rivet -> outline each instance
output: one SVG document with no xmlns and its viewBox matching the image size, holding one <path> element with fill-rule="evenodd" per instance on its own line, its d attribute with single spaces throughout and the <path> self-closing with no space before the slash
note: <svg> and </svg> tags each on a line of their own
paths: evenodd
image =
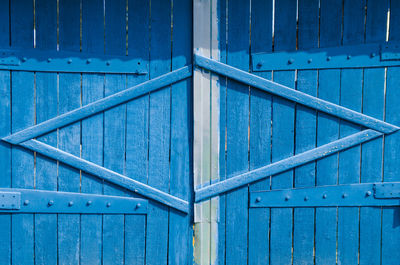
<svg viewBox="0 0 400 265">
<path fill-rule="evenodd" d="M 351 59 L 351 55 L 347 55 L 347 59 L 350 60 Z"/>
<path fill-rule="evenodd" d="M 138 193 L 138 190 L 136 189 L 133 190 L 135 191 L 133 192 Z"/>
<path fill-rule="evenodd" d="M 108 62 L 107 60 L 106 65 L 109 66 L 110 64 L 109 60 Z"/>
<path fill-rule="evenodd" d="M 262 67 L 262 63 L 260 62 L 258 62 L 256 66 L 257 68 L 261 68 Z"/>
<path fill-rule="evenodd" d="M 304 201 L 308 201 L 309 199 L 306 195 L 304 198 Z"/>
<path fill-rule="evenodd" d="M 49 201 L 48 202 L 48 206 L 51 206 L 55 203 L 53 202 L 55 201 L 51 200 Z"/>
<path fill-rule="evenodd" d="M 322 197 L 324 198 L 322 199 L 324 199 L 328 198 L 327 197 L 326 193 L 325 195 L 324 193 Z"/>
<path fill-rule="evenodd" d="M 86 63 L 89 64 L 91 63 L 91 59 L 87 59 Z"/>
<path fill-rule="evenodd" d="M 48 62 L 50 63 L 52 60 L 51 58 L 48 58 L 47 61 Z"/>
<path fill-rule="evenodd" d="M 74 202 L 73 204 L 73 201 L 70 201 L 68 204 L 69 207 L 73 206 Z"/>
<path fill-rule="evenodd" d="M 371 53 L 370 57 L 371 55 L 371 59 L 372 58 L 376 56 L 376 54 L 375 53 Z"/>
<path fill-rule="evenodd" d="M 367 191 L 366 194 L 366 196 L 370 196 L 372 194 L 371 191 Z"/>
<path fill-rule="evenodd" d="M 23 62 L 26 62 L 27 60 L 26 56 L 25 58 L 24 56 L 22 59 Z"/>
<path fill-rule="evenodd" d="M 287 202 L 290 198 L 291 197 L 287 195 L 285 198 L 285 199 Z"/>
<path fill-rule="evenodd" d="M 292 58 L 291 57 L 288 61 L 288 64 L 293 64 L 294 63 L 294 59 Z"/>
<path fill-rule="evenodd" d="M 25 200 L 24 203 L 24 205 L 29 205 L 30 201 L 29 203 L 29 200 Z"/>
<path fill-rule="evenodd" d="M 105 205 L 108 207 L 112 206 L 111 205 L 111 203 L 109 202 Z"/>
<path fill-rule="evenodd" d="M 73 63 L 72 62 L 72 59 L 70 59 L 66 62 L 69 64 Z"/>
<path fill-rule="evenodd" d="M 329 55 L 327 58 L 327 61 L 330 61 L 331 59 L 331 57 Z"/>
<path fill-rule="evenodd" d="M 346 198 L 347 196 L 346 192 L 345 194 L 344 192 L 342 195 L 343 198 Z"/>
<path fill-rule="evenodd" d="M 136 204 L 136 209 L 140 208 L 141 206 L 141 204 L 139 203 Z"/>
<path fill-rule="evenodd" d="M 261 201 L 261 197 L 256 197 L 256 202 L 260 202 Z"/>
<path fill-rule="evenodd" d="M 92 201 L 87 201 L 86 205 L 87 203 L 87 206 L 90 206 L 92 203 Z"/>
<path fill-rule="evenodd" d="M 309 60 L 308 58 L 308 60 L 309 65 L 312 61 L 311 57 Z"/>
</svg>

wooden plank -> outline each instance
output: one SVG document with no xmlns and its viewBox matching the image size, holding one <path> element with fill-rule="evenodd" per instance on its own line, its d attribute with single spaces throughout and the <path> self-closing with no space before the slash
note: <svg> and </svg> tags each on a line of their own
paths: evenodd
<svg viewBox="0 0 400 265">
<path fill-rule="evenodd" d="M 251 88 L 250 93 L 250 137 L 249 142 L 250 154 L 249 161 L 251 170 L 271 163 L 271 126 L 272 104 L 272 96 L 257 89 Z M 249 209 L 248 259 L 250 264 L 269 264 L 269 231 L 270 209 L 252 209 Z M 252 29 L 251 40 L 251 52 L 272 51 L 272 11 L 273 5 L 272 1 L 261 1 L 257 0 L 252 2 L 251 9 L 251 25 Z M 253 191 L 266 190 L 270 189 L 270 178 L 249 185 L 249 191 Z M 258 74 L 267 79 L 271 79 L 271 72 L 267 72 Z"/>
<path fill-rule="evenodd" d="M 325 100 L 313 97 L 283 85 L 278 82 L 270 81 L 228 65 L 209 59 L 195 53 L 194 57 L 196 65 L 201 67 L 228 77 L 238 81 L 260 89 L 264 91 L 287 99 L 320 111 L 364 126 L 368 128 L 371 128 L 384 133 L 391 133 L 399 129 L 399 127 L 351 110 Z"/>
<path fill-rule="evenodd" d="M 343 263 L 355 264 L 358 263 L 359 240 L 359 207 L 338 208 L 338 235 L 337 242 L 338 262 Z M 343 8 L 344 8 L 343 21 L 343 45 L 361 44 L 364 40 L 365 18 L 365 7 L 366 1 L 359 1 L 357 2 L 345 2 Z M 340 105 L 358 112 L 362 111 L 363 69 L 341 69 Z M 359 145 L 340 152 L 339 153 L 338 184 L 360 183 L 360 158 L 361 150 Z M 340 137 L 346 136 L 360 131 L 360 126 L 341 120 L 339 131 Z"/>
<path fill-rule="evenodd" d="M 248 170 L 248 137 L 249 115 L 249 87 L 232 80 L 228 80 L 227 85 L 227 124 L 227 171 L 228 177 L 235 172 L 243 172 Z M 226 264 L 243 264 L 247 262 L 247 249 L 248 241 L 247 237 L 248 229 L 248 187 L 242 187 L 230 192 L 226 196 L 226 260 Z M 227 52 L 227 62 L 233 66 L 243 70 L 248 71 L 249 67 L 249 31 L 250 1 L 245 1 L 235 0 L 228 3 L 228 26 L 227 37 L 229 41 Z"/>
<path fill-rule="evenodd" d="M 374 263 L 380 264 L 381 257 L 381 207 L 362 207 L 360 210 L 360 238 L 359 265 Z M 363 113 L 378 119 L 384 120 L 385 69 L 364 69 L 363 106 Z M 383 136 L 361 145 L 361 182 L 369 182 L 382 181 L 383 153 Z M 373 0 L 368 0 L 367 5 L 365 39 L 367 43 L 371 42 L 382 42 L 386 40 L 387 13 L 388 9 L 388 0 L 385 5 L 381 1 Z"/>
<path fill-rule="evenodd" d="M 104 145 L 103 149 L 104 157 L 104 167 L 124 175 L 125 167 L 125 152 L 126 130 L 126 104 L 122 104 L 104 112 Z M 108 55 L 126 55 L 126 1 L 113 1 L 107 0 L 105 3 L 105 53 Z M 103 215 L 103 263 L 112 264 L 123 264 L 125 255 L 124 250 L 125 219 L 124 215 Z M 126 89 L 126 75 L 114 74 L 105 74 L 105 82 L 104 95 L 109 96 Z M 126 193 L 122 188 L 109 183 L 105 183 L 104 188 L 104 194 L 124 196 Z"/>
<path fill-rule="evenodd" d="M 285 99 L 277 97 L 273 97 L 272 114 L 272 163 L 294 155 L 294 150 L 295 104 Z M 271 225 L 270 248 L 270 263 L 275 264 L 287 264 L 292 262 L 293 224 L 293 209 L 278 209 L 271 209 Z M 292 50 L 296 50 L 296 22 L 297 2 L 293 0 L 280 1 L 275 3 L 274 45 L 275 51 Z M 293 170 L 287 170 L 289 171 L 273 176 L 271 183 L 271 189 L 289 188 L 293 186 Z M 275 71 L 273 74 L 273 81 L 282 83 L 287 86 L 292 91 L 295 87 L 295 71 Z"/>
<path fill-rule="evenodd" d="M 0 107 L 0 119 L 2 122 L 0 125 L 0 135 L 3 137 L 11 134 L 11 77 L 9 71 L 0 71 Z M 7 214 L 0 214 L 0 222 L 2 225 L 0 228 L 0 264 L 11 264 L 11 215 Z M 0 187 L 6 188 L 11 187 L 11 145 L 3 141 L 0 141 L 0 155 L 3 159 L 0 160 L 0 170 L 4 177 L 0 178 Z M 9 1 L 0 1 L 0 47 L 4 48 L 10 46 L 10 14 Z"/>
<path fill-rule="evenodd" d="M 293 264 L 312 264 L 314 260 L 314 225 L 315 209 L 294 209 L 293 248 Z M 299 28 L 298 26 L 298 49 L 300 50 L 318 47 L 319 13 L 319 2 L 316 0 L 301 0 L 298 3 Z M 316 147 L 316 111 L 300 105 L 296 105 L 296 117 L 295 154 L 300 153 L 312 149 Z M 298 90 L 313 96 L 317 96 L 318 80 L 318 72 L 314 70 L 297 71 L 297 90 Z M 312 162 L 296 168 L 294 172 L 294 187 L 310 187 L 315 186 L 315 162 Z"/>
<path fill-rule="evenodd" d="M 147 94 L 135 100 L 127 103 L 126 142 L 126 176 L 139 181 L 143 183 L 147 183 L 148 173 L 148 147 L 149 95 Z M 143 1 L 133 0 L 128 1 L 128 55 L 138 58 L 141 58 L 148 68 L 149 56 L 149 24 L 150 4 L 143 4 Z M 125 264 L 145 264 L 146 227 L 146 216 L 141 216 L 125 215 Z M 140 83 L 149 79 L 149 75 L 140 76 L 134 75 L 127 75 L 127 87 Z"/>
<path fill-rule="evenodd" d="M 12 120 L 11 127 L 13 132 L 20 130 L 33 125 L 35 121 L 34 98 L 34 74 L 25 72 L 11 72 L 11 96 L 11 112 Z M 34 264 L 34 214 L 12 215 L 11 234 L 11 246 L 12 264 Z M 19 1 L 17 2 L 10 2 L 10 24 L 11 46 L 17 48 L 33 48 L 33 1 Z M 11 187 L 20 188 L 34 188 L 34 154 L 17 146 L 12 146 L 12 153 L 11 169 L 12 175 Z M 22 249 L 25 251 L 16 251 Z"/>
<path fill-rule="evenodd" d="M 318 159 L 318 162 L 325 160 L 337 152 L 370 140 L 382 135 L 381 133 L 371 130 L 364 130 L 364 131 L 357 133 L 339 140 L 333 141 L 316 148 L 288 158 L 279 160 L 270 164 L 245 173 L 239 174 L 235 173 L 230 175 L 228 179 L 219 182 L 206 187 L 195 190 L 196 202 L 201 201 L 224 192 L 229 191 L 250 183 L 266 178 L 270 175 L 278 174 Z"/>
<path fill-rule="evenodd" d="M 35 264 L 57 264 L 57 215 L 53 214 L 35 214 Z M 35 2 L 36 40 L 36 48 L 40 49 L 53 50 L 57 50 L 57 1 L 44 2 L 39 0 Z M 46 73 L 36 72 L 36 124 L 54 117 L 58 115 L 58 96 L 57 73 Z M 36 189 L 57 190 L 57 162 L 44 156 L 37 154 L 36 159 Z M 57 145 L 57 131 L 53 131 L 37 139 L 56 148 Z"/>
<path fill-rule="evenodd" d="M 170 138 L 170 86 L 150 94 L 149 127 L 149 173 L 148 184 L 165 192 L 169 192 L 169 160 Z M 170 71 L 171 63 L 171 1 L 156 0 L 151 2 L 151 19 L 150 68 L 150 77 L 156 77 Z M 168 221 L 169 209 L 164 205 L 154 202 L 150 202 L 147 220 L 147 227 L 146 262 L 150 264 L 163 264 L 167 263 L 168 255 Z"/>
<path fill-rule="evenodd" d="M 104 40 L 104 27 L 98 26 L 103 24 L 104 14 L 103 1 L 99 0 L 83 0 L 82 5 L 82 51 L 102 54 L 104 51 L 104 42 L 99 40 Z M 81 241 L 80 260 L 82 264 L 101 264 L 102 258 L 102 215 L 81 215 Z M 82 147 L 81 154 L 82 158 L 99 165 L 103 165 L 103 125 L 104 117 L 102 112 L 98 114 L 84 119 L 81 123 L 81 143 Z M 104 92 L 104 75 L 100 74 L 82 74 L 82 105 L 84 106 L 103 98 Z M 81 192 L 86 193 L 99 194 L 103 194 L 103 180 L 99 179 L 92 175 L 82 172 L 81 188 Z"/>
<path fill-rule="evenodd" d="M 79 262 L 80 242 L 80 216 L 71 214 L 58 214 L 58 260 L 59 264 L 75 264 Z M 59 2 L 59 50 L 80 51 L 80 0 L 68 1 L 64 0 Z M 80 74 L 59 73 L 59 113 L 62 114 L 80 107 L 81 103 L 81 78 Z M 80 157 L 80 122 L 78 122 L 59 129 L 59 138 L 58 147 L 62 150 L 76 156 Z M 80 171 L 60 162 L 58 170 L 58 191 L 80 192 Z"/>
<path fill-rule="evenodd" d="M 171 86 L 171 134 L 170 191 L 171 194 L 187 201 L 191 201 L 191 191 L 193 186 L 190 163 L 190 139 L 191 109 L 189 103 L 191 99 L 191 80 L 186 80 Z M 192 2 L 184 0 L 174 1 L 173 10 L 173 30 L 172 39 L 174 44 L 172 48 L 172 71 L 190 63 L 192 58 Z M 171 208 L 169 219 L 169 239 L 168 264 L 181 264 L 188 263 L 193 258 L 191 250 L 192 239 L 191 220 L 191 215 L 185 215 Z"/>
<path fill-rule="evenodd" d="M 336 264 L 336 241 L 337 221 L 336 223 L 337 212 L 336 208 L 317 208 L 315 219 L 315 264 Z M 340 46 L 341 42 L 342 3 L 339 1 L 331 0 L 321 2 L 320 11 L 320 47 Z M 319 82 L 318 95 L 319 98 L 338 104 L 340 92 L 340 70 L 319 70 Z M 322 113 L 318 113 L 317 124 L 317 147 L 338 139 L 339 137 L 339 130 L 338 119 L 329 115 Z M 316 168 L 316 185 L 337 185 L 338 156 L 335 154 L 317 161 Z"/>
<path fill-rule="evenodd" d="M 24 129 L 1 139 L 13 144 L 17 144 L 58 128 L 65 126 L 97 113 L 111 108 L 146 94 L 163 88 L 171 84 L 187 78 L 192 75 L 192 68 L 190 65 L 160 76 L 125 90 L 101 99 L 79 108 L 60 115 L 54 118 Z"/>
</svg>

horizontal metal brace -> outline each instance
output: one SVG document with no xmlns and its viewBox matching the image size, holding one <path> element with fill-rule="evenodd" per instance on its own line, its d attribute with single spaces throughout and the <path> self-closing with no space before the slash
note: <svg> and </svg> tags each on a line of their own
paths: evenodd
<svg viewBox="0 0 400 265">
<path fill-rule="evenodd" d="M 27 189 L 1 188 L 0 191 L 0 206 L 4 201 L 1 195 L 6 194 L 13 194 L 14 198 L 8 198 L 5 203 L 11 204 L 10 207 L 0 207 L 0 213 L 65 213 L 98 214 L 147 214 L 147 209 L 148 201 L 143 199 L 138 198 L 114 196 L 66 192 L 51 191 Z"/>
<path fill-rule="evenodd" d="M 400 46 L 398 42 L 389 43 L 383 43 L 367 44 L 326 48 L 322 48 L 298 51 L 288 52 L 258 53 L 252 55 L 252 70 L 256 72 L 259 71 L 282 70 L 307 69 L 324 69 L 347 68 L 387 67 L 388 66 L 400 66 Z"/>
<path fill-rule="evenodd" d="M 382 198 L 376 194 L 376 188 L 380 190 L 384 186 L 394 184 L 399 186 L 399 182 L 396 183 L 375 183 L 355 184 L 328 186 L 323 186 L 304 188 L 277 190 L 268 191 L 250 192 L 250 207 L 266 207 L 270 208 L 277 207 L 332 207 L 383 206 L 400 206 L 400 200 L 397 198 Z"/>
<path fill-rule="evenodd" d="M 138 74 L 140 75 L 147 74 L 147 62 L 127 56 L 109 56 L 94 54 L 80 53 L 76 52 L 46 51 L 35 49 L 0 49 L 0 70 L 14 70 L 23 71 L 46 72 L 67 72 L 90 73 L 115 73 Z"/>
</svg>

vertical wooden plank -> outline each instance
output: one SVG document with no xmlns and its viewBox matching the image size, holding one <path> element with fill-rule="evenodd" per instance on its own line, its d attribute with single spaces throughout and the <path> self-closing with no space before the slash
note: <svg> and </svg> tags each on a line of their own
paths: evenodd
<svg viewBox="0 0 400 265">
<path fill-rule="evenodd" d="M 273 97 L 272 132 L 272 163 L 294 155 L 294 144 L 295 104 L 282 98 Z M 292 234 L 293 210 L 290 208 L 283 209 L 275 208 L 271 210 L 270 260 L 271 264 L 288 264 L 292 262 Z M 276 51 L 287 51 L 296 49 L 296 21 L 297 1 L 291 0 L 279 1 L 275 3 L 275 29 L 274 46 Z M 291 188 L 293 185 L 293 170 L 289 171 L 272 177 L 271 188 L 274 189 Z M 273 73 L 273 80 L 292 88 L 295 87 L 295 71 L 277 71 Z"/>
<path fill-rule="evenodd" d="M 169 192 L 169 160 L 170 138 L 170 87 L 166 87 L 156 92 L 150 93 L 149 142 L 149 169 L 148 184 L 165 192 Z M 150 70 L 150 77 L 153 78 L 170 71 L 171 63 L 171 1 L 156 0 L 151 2 L 151 17 Z M 150 202 L 148 207 L 147 224 L 146 262 L 150 264 L 163 264 L 167 263 L 168 239 L 168 218 L 169 212 L 167 207 L 155 202 Z"/>
<path fill-rule="evenodd" d="M 104 112 L 104 166 L 119 173 L 124 174 L 125 158 L 125 144 L 126 138 L 125 134 L 126 130 L 126 105 L 124 104 L 113 108 Z M 111 1 L 109 0 L 105 2 L 105 53 L 109 55 L 126 55 L 126 1 Z M 112 264 L 123 264 L 124 260 L 124 215 L 104 215 L 103 224 L 103 263 Z M 105 74 L 105 97 L 114 94 L 126 88 L 126 75 L 118 74 Z M 107 183 L 104 187 L 104 194 L 115 195 L 123 195 L 125 192 L 120 188 L 112 184 Z"/>
<path fill-rule="evenodd" d="M 80 240 L 80 216 L 75 214 L 58 214 L 58 260 L 59 264 L 79 264 Z M 59 50 L 80 51 L 80 0 L 74 0 L 72 1 L 62 0 L 59 3 Z M 81 106 L 81 75 L 70 73 L 59 73 L 59 114 L 65 113 Z M 80 156 L 80 121 L 59 130 L 59 148 L 76 156 Z M 80 192 L 80 171 L 60 163 L 58 170 L 58 191 Z"/>
<path fill-rule="evenodd" d="M 379 264 L 381 257 L 381 207 L 361 207 L 360 212 L 360 250 L 359 264 Z M 363 106 L 363 113 L 381 120 L 384 120 L 384 101 L 385 79 L 385 69 L 364 69 Z M 382 181 L 383 151 L 383 136 L 362 144 L 361 171 L 361 182 L 378 182 Z M 376 0 L 367 0 L 366 32 L 365 35 L 367 43 L 372 42 L 384 42 L 386 39 L 386 30 L 388 5 Z"/>
<path fill-rule="evenodd" d="M 147 184 L 148 164 L 148 147 L 149 95 L 144 96 L 136 99 L 131 102 L 127 103 L 126 154 L 126 176 Z M 145 4 L 139 0 L 132 0 L 128 2 L 128 52 L 129 56 L 141 59 L 141 64 L 149 64 L 149 27 L 150 3 Z M 146 224 L 146 216 L 132 215 L 126 215 L 125 220 L 125 264 L 145 264 Z M 145 81 L 149 78 L 149 74 L 141 76 L 135 75 L 127 75 L 127 81 L 128 87 Z"/>
<path fill-rule="evenodd" d="M 170 194 L 191 202 L 191 184 L 190 152 L 190 131 L 189 125 L 191 121 L 190 103 L 191 99 L 191 80 L 188 79 L 171 86 L 171 143 Z M 173 33 L 172 38 L 173 42 L 172 53 L 172 70 L 182 67 L 191 63 L 192 45 L 192 1 L 180 0 L 173 1 Z M 191 241 L 190 215 L 185 215 L 170 208 L 168 264 L 182 264 L 189 263 L 192 255 L 190 249 Z"/>
<path fill-rule="evenodd" d="M 35 214 L 35 264 L 57 264 L 57 214 Z M 36 41 L 36 48 L 44 50 L 50 50 L 55 51 L 57 48 L 57 1 L 39 1 L 35 1 Z M 44 73 L 36 72 L 36 122 L 40 123 L 58 115 L 58 96 L 57 73 Z M 36 161 L 36 189 L 57 190 L 57 162 L 44 156 L 37 154 Z M 38 140 L 57 148 L 57 131 L 55 131 L 38 138 Z"/>
<path fill-rule="evenodd" d="M 336 251 L 337 209 L 332 207 L 316 208 L 315 227 L 315 264 L 336 264 Z M 320 47 L 340 46 L 341 42 L 342 1 L 330 0 L 328 1 L 321 1 L 320 12 Z M 319 70 L 319 77 L 318 97 L 325 100 L 338 104 L 340 92 L 340 70 L 333 69 L 331 70 Z M 339 132 L 338 119 L 334 117 L 319 112 L 317 120 L 317 147 L 326 144 L 339 138 Z M 333 185 L 337 184 L 338 157 L 336 153 L 331 156 L 318 160 L 316 164 L 316 185 Z"/>
<path fill-rule="evenodd" d="M 82 52 L 104 54 L 104 26 L 104 9 L 102 0 L 82 0 Z M 102 258 L 102 215 L 81 215 L 81 241 L 80 260 L 81 264 L 101 264 Z M 99 165 L 103 165 L 103 114 L 101 113 L 82 120 L 81 127 L 81 132 L 82 158 Z M 104 93 L 104 74 L 82 74 L 82 106 L 103 98 Z M 103 194 L 103 181 L 91 175 L 82 172 L 81 188 L 81 192 L 86 193 L 99 194 Z"/>
<path fill-rule="evenodd" d="M 12 134 L 29 126 L 33 126 L 35 121 L 34 98 L 34 73 L 26 72 L 11 72 L 11 78 L 12 90 L 11 95 L 12 109 Z M 34 264 L 34 214 L 19 214 L 12 216 L 11 235 L 12 233 L 12 264 Z M 15 48 L 33 48 L 33 1 L 25 1 L 11 2 L 10 10 L 11 12 L 10 22 L 11 38 L 11 46 Z M 11 187 L 16 188 L 34 188 L 34 153 L 17 146 L 12 146 L 12 178 Z"/>
<path fill-rule="evenodd" d="M 338 262 L 344 264 L 358 264 L 359 239 L 359 207 L 339 207 L 338 212 Z M 345 1 L 344 5 L 343 30 L 343 45 L 360 44 L 364 42 L 365 16 L 365 1 L 356 1 L 358 2 Z M 343 69 L 341 73 L 341 81 L 340 104 L 345 107 L 360 112 L 362 105 L 363 69 Z M 361 152 L 360 145 L 358 145 L 339 153 L 338 184 L 360 183 L 360 156 Z M 361 130 L 360 126 L 341 120 L 340 123 L 340 138 L 353 134 Z"/>
<path fill-rule="evenodd" d="M 313 208 L 303 209 L 294 209 L 293 246 L 293 264 L 312 264 L 314 261 L 314 221 L 315 211 Z M 319 11 L 319 4 L 318 0 L 300 0 L 298 3 L 298 46 L 299 50 L 314 48 L 318 47 Z M 296 128 L 295 153 L 297 154 L 315 148 L 316 142 L 316 111 L 297 104 L 296 109 Z M 313 96 L 317 96 L 318 74 L 318 70 L 299 70 L 297 74 L 297 90 L 304 92 Z M 294 187 L 310 187 L 315 186 L 315 162 L 312 162 L 295 169 Z"/>
<path fill-rule="evenodd" d="M 236 173 L 243 172 L 248 170 L 248 137 L 249 115 L 249 87 L 232 80 L 228 80 L 227 87 L 227 125 L 227 176 Z M 247 262 L 247 248 L 248 242 L 247 238 L 248 228 L 248 187 L 243 187 L 226 194 L 226 264 L 243 264 Z M 228 10 L 228 37 L 229 43 L 227 53 L 227 63 L 232 66 L 248 71 L 249 67 L 249 31 L 250 1 L 229 1 Z"/>
<path fill-rule="evenodd" d="M 250 154 L 250 170 L 263 166 L 271 162 L 271 107 L 272 99 L 271 95 L 253 88 L 250 89 L 250 138 L 249 142 Z M 269 231 L 270 209 L 266 208 L 249 208 L 249 236 L 248 256 L 249 264 L 269 264 Z M 252 1 L 251 10 L 251 26 L 252 30 L 251 39 L 251 53 L 272 51 L 272 11 L 273 5 L 272 1 L 263 1 L 258 0 Z M 270 189 L 270 179 L 266 179 L 250 185 L 249 190 L 251 191 L 266 190 Z M 258 75 L 271 80 L 271 72 L 263 72 Z"/>
<path fill-rule="evenodd" d="M 10 71 L 0 71 L 0 120 L 2 121 L 0 125 L 0 133 L 1 137 L 6 136 L 11 134 L 11 102 Z M 0 227 L 0 264 L 11 264 L 11 214 L 0 214 L 0 223 L 2 224 Z M 2 172 L 2 176 L 0 179 L 0 187 L 8 188 L 11 187 L 11 145 L 0 140 L 0 157 L 3 157 L 0 161 L 0 171 Z M 10 44 L 10 27 L 9 23 L 10 15 L 9 1 L 0 1 L 0 48 L 8 48 Z"/>
<path fill-rule="evenodd" d="M 381 264 L 396 264 L 400 259 L 400 252 L 396 249 L 400 244 L 400 211 L 399 207 L 384 207 L 382 211 L 382 237 L 381 241 L 382 247 L 381 260 Z M 383 179 L 385 182 L 396 181 L 400 181 L 400 167 L 397 165 L 400 158 L 400 132 L 398 132 L 385 136 L 384 143 Z M 396 125 L 400 124 L 399 114 L 400 108 L 400 91 L 398 88 L 400 84 L 399 76 L 400 72 L 398 67 L 389 67 L 387 70 L 386 91 L 385 120 Z M 390 5 L 390 16 L 389 41 L 400 41 L 400 2 L 391 0 Z"/>
</svg>

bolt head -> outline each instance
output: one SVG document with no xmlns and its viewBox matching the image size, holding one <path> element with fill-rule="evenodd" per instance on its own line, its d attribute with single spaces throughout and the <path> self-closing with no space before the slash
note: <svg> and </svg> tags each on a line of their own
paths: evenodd
<svg viewBox="0 0 400 265">
<path fill-rule="evenodd" d="M 91 63 L 91 59 L 87 59 L 86 63 L 89 64 Z"/>
<path fill-rule="evenodd" d="M 371 191 L 367 191 L 366 194 L 366 196 L 369 196 L 373 193 Z"/>
<path fill-rule="evenodd" d="M 305 196 L 304 199 L 304 201 L 308 201 L 309 200 L 308 196 Z"/>
<path fill-rule="evenodd" d="M 324 193 L 322 197 L 324 198 L 322 199 L 324 199 L 328 198 L 327 197 L 326 193 L 325 195 Z"/>
<path fill-rule="evenodd" d="M 288 61 L 288 64 L 293 64 L 294 63 L 294 59 L 292 58 L 291 57 Z"/>
<path fill-rule="evenodd" d="M 258 62 L 256 66 L 257 68 L 261 68 L 262 67 L 262 63 L 260 62 Z"/>
<path fill-rule="evenodd" d="M 70 201 L 68 204 L 69 207 L 72 207 L 74 203 L 72 202 L 74 201 Z"/>
<path fill-rule="evenodd" d="M 25 58 L 24 56 L 22 59 L 23 62 L 26 62 L 27 60 L 26 56 Z"/>
<path fill-rule="evenodd" d="M 92 203 L 92 201 L 87 201 L 86 205 L 87 203 L 87 206 L 90 206 Z"/>
<path fill-rule="evenodd" d="M 351 59 L 351 55 L 347 55 L 347 59 L 350 60 Z"/>
<path fill-rule="evenodd" d="M 287 195 L 286 197 L 285 195 L 285 201 L 288 201 L 290 198 L 291 197 Z"/>
<path fill-rule="evenodd" d="M 111 205 L 111 203 L 109 201 L 106 205 L 106 207 L 110 207 Z"/>
<path fill-rule="evenodd" d="M 309 65 L 311 62 L 312 64 L 312 59 L 311 58 L 309 59 L 308 60 Z"/>
<path fill-rule="evenodd" d="M 24 203 L 24 205 L 29 205 L 30 201 L 29 200 L 25 200 Z"/>
<path fill-rule="evenodd" d="M 331 56 L 329 56 L 326 58 L 328 62 L 329 61 L 331 60 Z"/>
<path fill-rule="evenodd" d="M 344 192 L 342 195 L 342 198 L 346 198 L 347 196 L 346 192 L 345 194 Z"/>
<path fill-rule="evenodd" d="M 140 208 L 141 206 L 141 204 L 139 203 L 136 204 L 136 209 Z"/>
<path fill-rule="evenodd" d="M 48 58 L 47 61 L 48 62 L 50 63 L 52 60 L 51 58 Z"/>
<path fill-rule="evenodd" d="M 70 59 L 66 62 L 69 64 L 73 63 L 72 62 L 72 59 Z"/>
<path fill-rule="evenodd" d="M 138 193 L 138 189 L 134 189 L 134 192 L 137 193 Z"/>
<path fill-rule="evenodd" d="M 51 200 L 49 201 L 48 202 L 48 206 L 51 206 L 55 203 L 53 202 L 55 201 Z"/>
<path fill-rule="evenodd" d="M 376 56 L 376 54 L 375 53 L 371 53 L 370 57 L 371 55 L 371 59 L 372 58 Z"/>
<path fill-rule="evenodd" d="M 261 197 L 256 197 L 256 202 L 260 202 L 261 201 Z"/>
</svg>

